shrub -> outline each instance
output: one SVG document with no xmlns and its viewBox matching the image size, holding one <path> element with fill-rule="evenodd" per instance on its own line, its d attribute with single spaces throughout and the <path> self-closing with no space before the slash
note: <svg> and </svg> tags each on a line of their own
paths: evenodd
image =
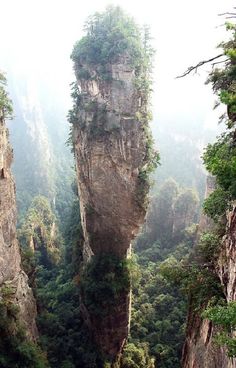
<svg viewBox="0 0 236 368">
<path fill-rule="evenodd" d="M 202 235 L 196 248 L 197 257 L 199 255 L 201 261 L 204 262 L 214 263 L 215 259 L 216 259 L 219 248 L 220 242 L 220 238 L 216 234 L 208 232 L 207 232 L 203 234 Z"/>
<path fill-rule="evenodd" d="M 236 338 L 232 336 L 236 326 L 236 301 L 227 304 L 214 306 L 213 307 L 209 306 L 202 314 L 203 318 L 207 318 L 212 321 L 216 325 L 221 326 L 221 331 L 216 335 L 215 341 L 218 345 L 227 347 L 228 357 L 236 357 Z"/>
<path fill-rule="evenodd" d="M 123 293 L 128 293 L 131 285 L 131 274 L 128 260 L 122 260 L 114 255 L 106 254 L 102 254 L 97 256 L 93 256 L 90 262 L 82 273 L 80 285 L 83 301 L 90 312 L 95 315 L 103 315 L 109 313 L 111 309 L 115 306 L 117 301 Z"/>
<path fill-rule="evenodd" d="M 225 214 L 226 210 L 230 208 L 230 197 L 231 199 L 230 193 L 219 187 L 213 191 L 205 200 L 203 204 L 203 210 L 206 215 L 211 218 L 216 222 L 218 222 L 221 217 Z"/>
<path fill-rule="evenodd" d="M 19 324 L 18 318 L 19 308 L 15 305 L 4 299 L 0 303 L 0 313 L 1 317 L 0 322 L 0 366 L 3 368 L 47 368 L 49 367 L 46 359 L 43 353 L 37 345 L 30 341 L 26 338 L 25 328 Z"/>
<path fill-rule="evenodd" d="M 0 117 L 3 116 L 3 118 L 12 118 L 13 112 L 12 102 L 9 98 L 5 88 L 6 84 L 6 78 L 3 73 L 0 72 Z"/>
</svg>

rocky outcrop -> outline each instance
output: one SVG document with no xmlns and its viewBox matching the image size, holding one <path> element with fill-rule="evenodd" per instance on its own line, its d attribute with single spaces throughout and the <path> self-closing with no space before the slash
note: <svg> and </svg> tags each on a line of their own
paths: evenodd
<svg viewBox="0 0 236 368">
<path fill-rule="evenodd" d="M 224 289 L 224 293 L 227 301 L 236 301 L 236 206 L 234 203 L 232 210 L 227 213 L 227 220 L 226 233 L 223 238 L 221 251 L 219 257 L 217 267 L 217 271 Z"/>
<path fill-rule="evenodd" d="M 28 285 L 28 278 L 21 268 L 21 260 L 19 247 L 16 236 L 16 213 L 15 190 L 15 184 L 10 170 L 13 154 L 8 139 L 8 131 L 4 123 L 4 119 L 0 116 L 0 299 L 4 299 L 4 291 L 8 290 L 8 297 L 10 297 L 12 302 L 19 307 L 19 318 L 25 325 L 28 335 L 31 339 L 35 339 L 37 335 L 37 330 L 35 322 L 36 312 L 36 307 L 32 291 Z"/>
<path fill-rule="evenodd" d="M 199 228 L 198 235 L 200 235 L 203 231 L 207 231 L 207 230 L 212 228 L 213 224 L 212 220 L 206 215 L 203 213 L 201 213 L 199 224 Z M 209 175 L 208 174 L 206 181 L 206 186 L 204 198 L 206 198 L 214 191 L 215 187 L 215 179 L 213 176 Z M 198 237 L 199 239 L 199 236 Z"/>
<path fill-rule="evenodd" d="M 186 333 L 186 339 L 183 350 L 182 363 L 182 368 L 236 368 L 235 360 L 227 357 L 226 350 L 216 345 L 214 341 L 214 336 L 215 338 L 217 332 L 217 328 L 213 325 L 211 321 L 202 319 L 199 313 L 194 312 L 193 308 L 190 305 L 190 311 L 188 317 L 188 321 Z"/>
<path fill-rule="evenodd" d="M 211 321 L 202 319 L 201 316 L 201 311 L 196 312 L 190 301 L 189 313 L 187 321 L 186 339 L 183 350 L 182 363 L 183 368 L 236 368 L 236 360 L 228 358 L 226 350 L 215 344 L 214 339 L 218 331 Z M 235 275 L 236 247 L 236 208 L 235 208 L 227 214 L 226 235 L 223 237 L 219 255 L 215 265 L 215 271 L 218 276 L 224 288 L 225 297 L 227 301 L 235 300 L 236 274 Z M 203 214 L 200 219 L 198 240 L 201 233 L 205 231 L 210 230 L 213 226 L 212 220 Z M 207 179 L 207 183 L 205 196 L 207 197 L 215 188 L 215 179 L 210 176 Z M 203 306 L 203 311 L 205 306 Z"/>
<path fill-rule="evenodd" d="M 146 151 L 143 127 L 135 116 L 138 109 L 134 85 L 134 72 L 125 59 L 114 65 L 110 65 L 110 70 L 112 81 L 108 82 L 90 81 L 80 81 L 82 93 L 82 106 L 78 119 L 81 125 L 74 131 L 75 141 L 76 159 L 82 220 L 85 239 L 85 251 L 90 254 L 101 252 L 113 252 L 121 257 L 125 257 L 132 241 L 144 219 L 145 211 L 138 199 L 139 169 L 142 165 Z"/>
<path fill-rule="evenodd" d="M 179 194 L 173 206 L 173 237 L 176 239 L 181 239 L 184 230 L 195 222 L 196 222 L 197 206 L 198 208 L 199 201 L 198 196 L 190 189 L 186 189 L 185 191 Z"/>
<path fill-rule="evenodd" d="M 84 258 L 88 261 L 91 256 L 97 256 L 103 254 L 110 254 L 120 259 L 126 259 L 130 249 L 130 245 L 144 219 L 146 210 L 144 203 L 145 182 L 139 176 L 145 163 L 146 149 L 146 137 L 145 128 L 137 116 L 143 100 L 138 95 L 135 85 L 135 74 L 127 56 L 123 56 L 115 63 L 106 65 L 106 72 L 109 78 L 102 79 L 96 67 L 86 66 L 93 79 L 87 80 L 78 78 L 79 94 L 79 110 L 76 123 L 73 130 L 82 223 L 84 235 Z M 121 351 L 127 337 L 129 327 L 130 299 L 129 291 L 121 294 L 113 307 L 112 312 L 104 318 L 93 318 L 84 304 L 84 315 L 102 352 L 113 358 Z"/>
</svg>

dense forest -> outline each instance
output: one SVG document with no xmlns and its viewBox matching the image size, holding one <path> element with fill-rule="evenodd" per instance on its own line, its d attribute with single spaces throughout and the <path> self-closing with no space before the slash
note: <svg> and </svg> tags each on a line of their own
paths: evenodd
<svg viewBox="0 0 236 368">
<path fill-rule="evenodd" d="M 226 112 L 221 118 L 221 134 L 216 138 L 219 128 L 214 131 L 204 130 L 202 122 L 188 133 L 183 122 L 177 122 L 173 130 L 167 125 L 156 130 L 161 135 L 157 151 L 149 124 L 152 118 L 150 101 L 155 57 L 149 26 L 141 27 L 119 7 L 109 6 L 105 11 L 94 13 L 85 23 L 83 37 L 75 43 L 71 56 L 76 80 L 71 85 L 72 108 L 66 113 L 56 96 L 54 104 L 44 96 L 45 81 L 32 82 L 19 76 L 0 74 L 0 128 L 5 129 L 5 120 L 9 120 L 9 130 L 14 153 L 13 173 L 15 178 L 18 213 L 17 226 L 15 230 L 0 221 L 4 241 L 8 232 L 17 232 L 21 261 L 21 272 L 26 273 L 28 285 L 32 289 L 37 311 L 37 337 L 31 338 L 21 318 L 22 310 L 11 280 L 0 281 L 0 368 L 140 368 L 234 368 L 236 353 L 235 327 L 236 323 L 235 281 L 233 277 L 235 238 L 234 222 L 236 193 L 236 137 L 235 132 L 236 110 L 235 84 L 236 70 L 236 27 L 233 22 L 225 25 L 229 37 L 219 45 L 221 53 L 212 60 L 201 62 L 212 67 L 207 80 L 218 100 L 215 106 L 226 105 Z M 224 356 L 224 363 L 209 363 L 207 355 L 204 366 L 199 363 L 206 352 L 199 353 L 193 348 L 200 338 L 205 320 L 211 326 L 204 345 L 212 344 L 213 355 L 220 351 Z M 0 141 L 0 188 L 4 196 L 5 164 L 5 141 Z M 106 336 L 112 336 L 117 343 L 112 353 L 104 348 L 107 343 Z M 186 77 L 200 66 L 187 69 Z M 200 158 L 200 146 L 204 143 L 205 147 Z M 195 359 L 192 365 L 191 348 Z M 206 181 L 212 185 L 206 189 Z M 63 120 L 67 113 L 67 122 Z"/>
</svg>

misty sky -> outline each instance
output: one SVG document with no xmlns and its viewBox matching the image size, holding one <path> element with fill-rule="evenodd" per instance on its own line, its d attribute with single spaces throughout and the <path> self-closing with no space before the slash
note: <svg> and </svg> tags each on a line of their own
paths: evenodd
<svg viewBox="0 0 236 368">
<path fill-rule="evenodd" d="M 49 84 L 55 84 L 56 90 L 64 97 L 65 105 L 69 104 L 69 84 L 73 79 L 72 66 L 70 55 L 73 45 L 82 35 L 83 25 L 87 17 L 94 12 L 102 10 L 109 4 L 116 4 L 120 5 L 141 24 L 150 24 L 153 37 L 153 45 L 156 50 L 154 81 L 154 91 L 153 106 L 155 125 L 158 119 L 168 119 L 172 121 L 183 118 L 187 121 L 196 116 L 208 122 L 217 123 L 212 108 L 214 100 L 210 87 L 204 85 L 209 66 L 202 71 L 200 76 L 191 76 L 182 80 L 176 80 L 175 76 L 184 71 L 188 66 L 215 55 L 220 52 L 214 48 L 225 36 L 223 24 L 225 19 L 217 14 L 232 10 L 236 1 L 228 0 L 161 0 L 153 1 L 149 0 L 139 1 L 122 0 L 114 1 L 99 0 L 95 1 L 87 0 L 80 1 L 70 0 L 0 0 L 1 17 L 0 30 L 0 68 L 9 74 L 14 72 L 33 75 L 47 79 Z"/>
</svg>

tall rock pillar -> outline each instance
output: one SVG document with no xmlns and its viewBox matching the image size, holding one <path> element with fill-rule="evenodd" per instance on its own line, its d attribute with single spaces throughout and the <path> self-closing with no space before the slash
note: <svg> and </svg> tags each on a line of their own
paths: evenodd
<svg viewBox="0 0 236 368">
<path fill-rule="evenodd" d="M 84 258 L 87 268 L 81 282 L 83 314 L 102 353 L 114 361 L 122 350 L 128 334 L 130 309 L 130 262 L 127 258 L 130 252 L 130 246 L 144 220 L 146 209 L 146 197 L 149 187 L 147 178 L 150 167 L 150 161 L 154 159 L 148 127 L 147 107 L 148 93 L 145 89 L 148 84 L 147 71 L 141 62 L 138 67 L 128 46 L 123 52 L 117 52 L 112 58 L 104 56 L 102 49 L 98 51 L 97 59 L 92 62 L 90 58 L 91 44 L 98 47 L 101 28 L 105 32 L 101 48 L 110 43 L 111 50 L 116 50 L 122 42 L 126 42 L 125 35 L 120 35 L 121 39 L 116 42 L 109 38 L 114 27 L 117 33 L 121 24 L 127 19 L 118 7 L 94 17 L 95 21 L 91 23 L 91 28 L 87 35 L 76 45 L 72 55 L 74 62 L 77 81 L 74 87 L 75 107 L 72 115 L 73 133 L 82 221 L 84 236 Z M 140 57 L 144 59 L 145 49 L 140 49 Z M 88 47 L 84 54 L 83 46 L 88 40 Z M 137 32 L 137 42 L 143 47 Z M 135 37 L 133 29 L 130 37 Z M 101 57 L 105 61 L 101 65 Z M 126 26 L 126 33 L 130 30 Z"/>
</svg>

